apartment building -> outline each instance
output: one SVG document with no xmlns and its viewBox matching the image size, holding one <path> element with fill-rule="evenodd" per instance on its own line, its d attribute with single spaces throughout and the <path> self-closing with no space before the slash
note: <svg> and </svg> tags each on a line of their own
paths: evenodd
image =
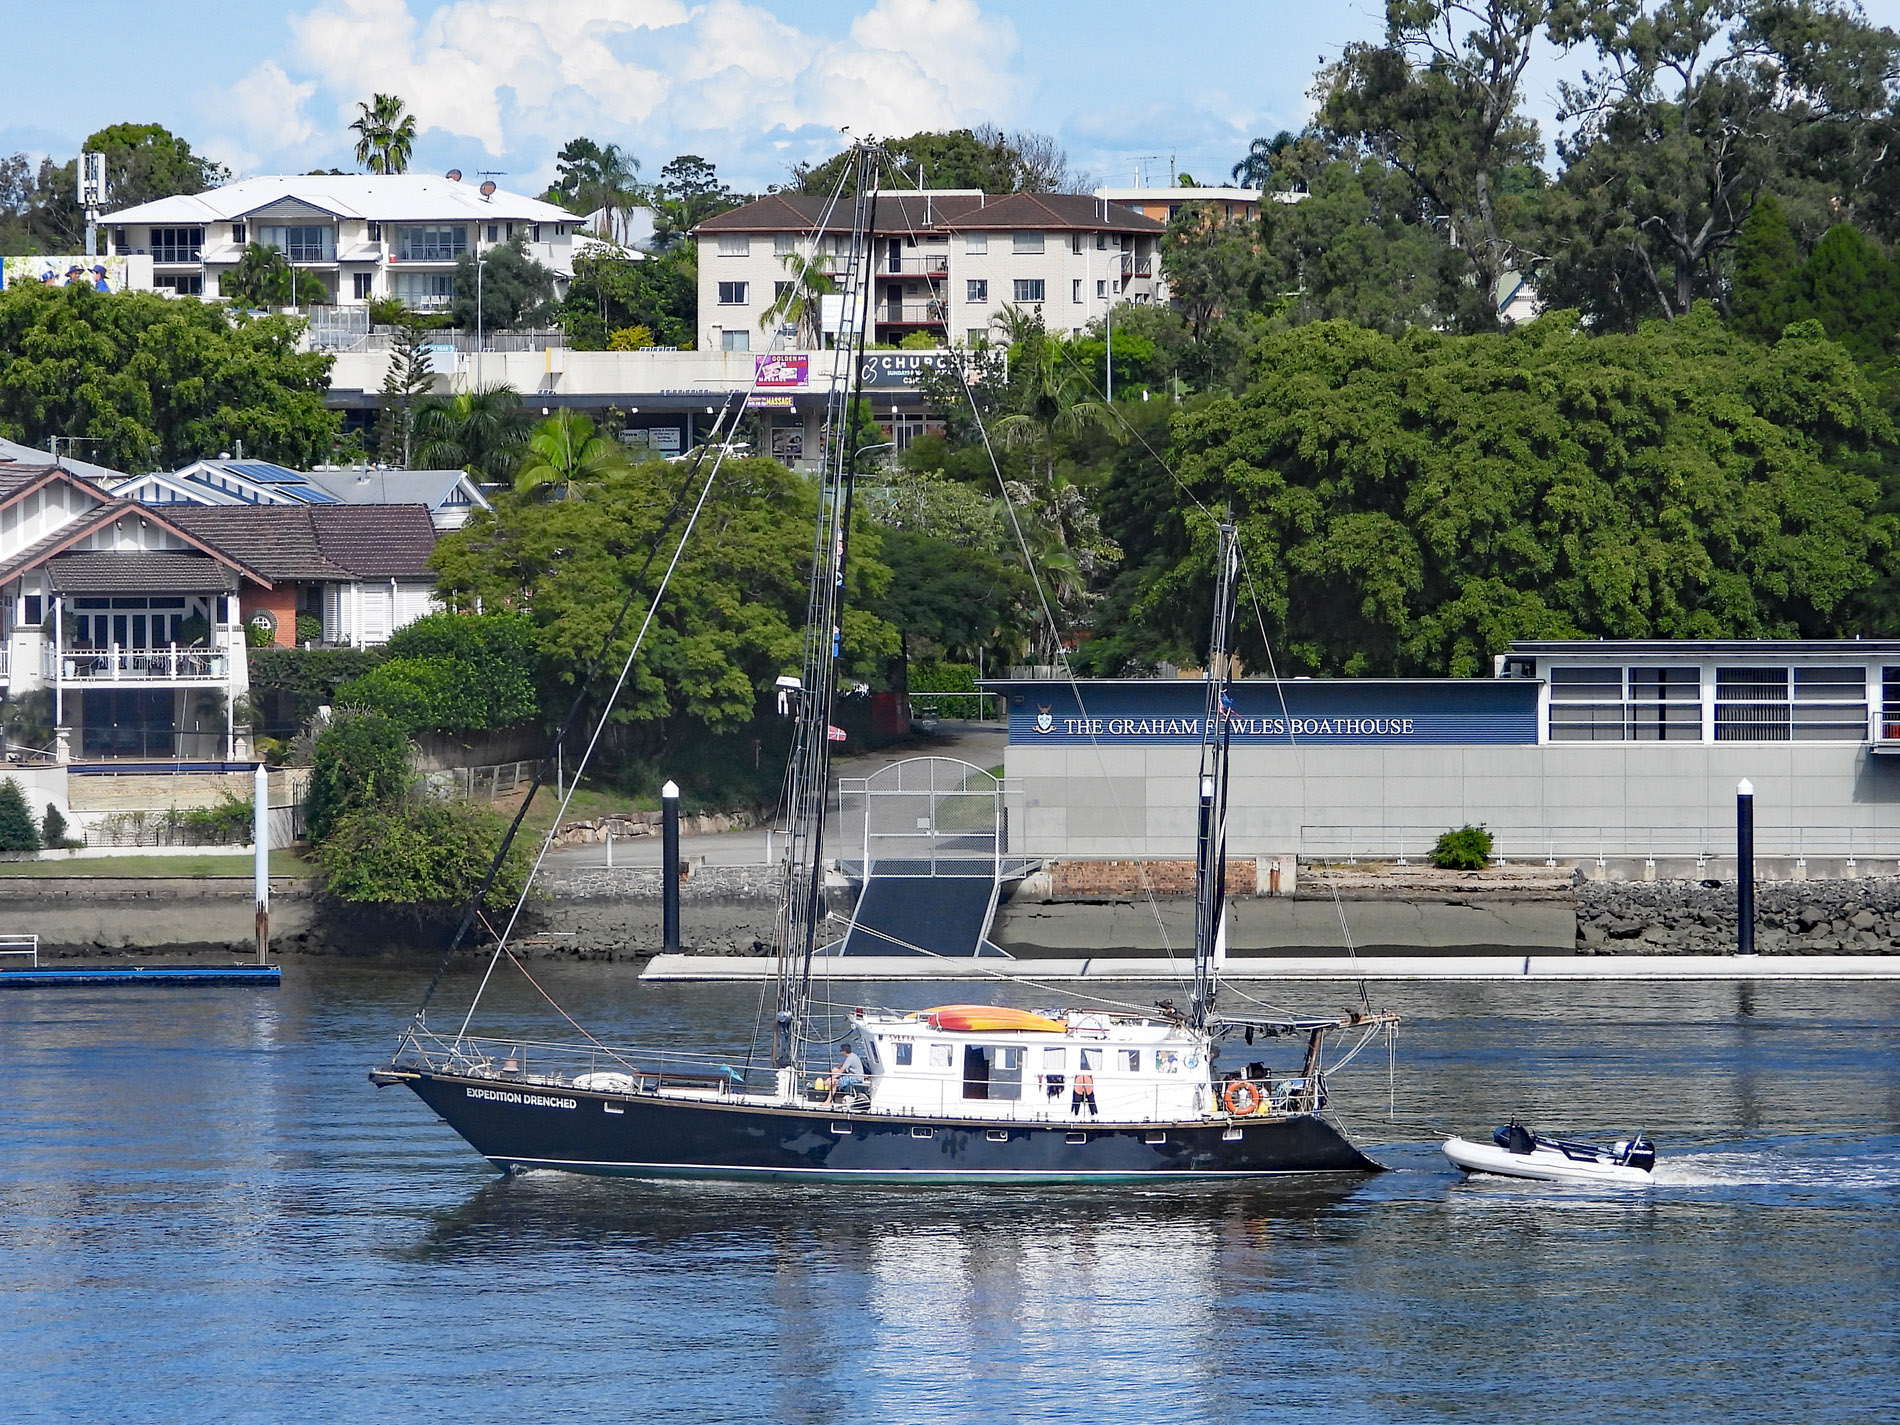
<svg viewBox="0 0 1900 1425">
<path fill-rule="evenodd" d="M 454 169 L 447 175 L 295 175 L 252 178 L 196 194 L 167 197 L 109 214 L 104 220 L 114 256 L 149 256 L 153 287 L 186 295 L 217 297 L 220 276 L 235 266 L 249 242 L 279 248 L 298 270 L 321 278 L 330 304 L 346 306 L 394 296 L 416 311 L 448 305 L 458 259 L 522 237 L 531 255 L 563 277 L 571 275 L 574 237 L 584 220 L 538 199 L 465 182 Z"/>
<path fill-rule="evenodd" d="M 1077 332 L 1119 302 L 1152 303 L 1160 292 L 1157 243 L 1166 225 L 1120 204 L 1085 195 L 1020 194 L 993 196 L 972 189 L 880 194 L 874 227 L 872 341 L 893 344 L 922 331 L 943 344 L 967 344 L 988 338 L 993 319 L 1009 306 L 1040 314 L 1050 330 Z M 699 224 L 699 343 L 705 350 L 765 350 L 799 345 L 799 334 L 793 325 L 764 319 L 793 279 L 787 258 L 837 258 L 850 244 L 851 209 L 816 197 L 774 193 Z"/>
</svg>

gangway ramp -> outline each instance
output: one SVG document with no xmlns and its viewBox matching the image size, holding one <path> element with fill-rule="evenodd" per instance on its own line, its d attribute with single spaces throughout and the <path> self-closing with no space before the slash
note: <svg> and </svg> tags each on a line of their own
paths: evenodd
<svg viewBox="0 0 1900 1425">
<path fill-rule="evenodd" d="M 1003 884 L 1026 873 L 1035 863 L 1007 856 L 1009 823 L 1005 783 L 985 770 L 953 758 L 930 756 L 896 762 L 863 779 L 840 779 L 839 789 L 847 846 L 855 839 L 859 858 L 841 858 L 840 869 L 861 887 L 845 933 L 823 953 L 846 956 L 926 955 L 952 957 L 1007 956 L 987 938 Z"/>
</svg>

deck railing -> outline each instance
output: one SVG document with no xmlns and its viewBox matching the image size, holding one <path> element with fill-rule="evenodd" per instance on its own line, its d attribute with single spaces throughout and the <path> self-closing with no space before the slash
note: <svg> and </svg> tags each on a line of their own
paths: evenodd
<svg viewBox="0 0 1900 1425">
<path fill-rule="evenodd" d="M 100 649 L 63 650 L 56 656 L 50 648 L 46 651 L 47 676 L 54 676 L 55 665 L 60 682 L 108 681 L 115 682 L 223 682 L 228 678 L 229 658 L 225 652 L 213 649 L 181 648 L 176 645 L 149 649 L 124 647 L 116 644 Z"/>
<path fill-rule="evenodd" d="M 39 937 L 35 934 L 21 934 L 9 933 L 0 935 L 0 957 L 24 957 L 32 967 L 38 968 Z"/>
</svg>

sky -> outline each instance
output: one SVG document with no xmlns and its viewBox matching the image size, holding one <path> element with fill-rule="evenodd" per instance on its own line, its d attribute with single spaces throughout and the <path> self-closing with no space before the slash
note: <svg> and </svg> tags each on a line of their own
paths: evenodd
<svg viewBox="0 0 1900 1425">
<path fill-rule="evenodd" d="M 493 175 L 504 189 L 537 193 L 551 178 L 559 146 L 579 134 L 632 151 L 650 179 L 669 158 L 688 151 L 712 160 L 731 187 L 750 192 L 783 180 L 793 162 L 827 157 L 846 142 L 844 131 L 882 136 L 987 123 L 1054 134 L 1076 167 L 1109 184 L 1167 184 L 1171 171 L 1222 180 L 1253 137 L 1304 124 L 1315 70 L 1349 43 L 1381 34 L 1381 0 L 1194 0 L 1172 6 L 1129 0 L 366 0 L 195 0 L 189 7 L 142 0 L 91 0 L 81 29 L 37 23 L 25 0 L 0 0 L 0 33 L 7 35 L 9 81 L 0 100 L 0 151 L 70 157 L 88 134 L 114 121 L 160 122 L 242 176 L 354 165 L 350 123 L 359 101 L 378 91 L 400 94 L 420 123 L 412 169 Z M 1553 60 L 1531 72 L 1526 103 L 1549 129 L 1559 72 Z M 1875 0 L 1865 8 L 1882 23 L 1900 25 L 1900 0 Z"/>
</svg>

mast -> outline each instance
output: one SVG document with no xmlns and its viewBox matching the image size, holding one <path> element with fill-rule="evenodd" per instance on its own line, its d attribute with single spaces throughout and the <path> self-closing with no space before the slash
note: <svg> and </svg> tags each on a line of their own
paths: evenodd
<svg viewBox="0 0 1900 1425">
<path fill-rule="evenodd" d="M 1205 1028 L 1219 988 L 1214 960 L 1225 912 L 1226 825 L 1232 706 L 1229 695 L 1231 667 L 1230 639 L 1238 565 L 1237 535 L 1231 523 L 1218 526 L 1218 566 L 1206 672 L 1206 707 L 1203 721 L 1198 783 L 1199 793 L 1196 870 L 1195 979 L 1190 1018 L 1194 1028 Z"/>
<path fill-rule="evenodd" d="M 842 298 L 836 349 L 851 363 L 842 380 L 835 375 L 828 394 L 825 456 L 818 504 L 801 678 L 780 678 L 781 711 L 796 709 L 798 718 L 786 780 L 787 852 L 776 931 L 777 1006 L 772 1061 L 780 1071 L 796 1067 L 804 1047 L 812 963 L 823 913 L 824 826 L 844 608 L 850 513 L 856 471 L 852 413 L 861 375 L 873 284 L 871 242 L 875 224 L 877 163 L 882 150 L 862 140 L 853 147 L 853 218 L 851 243 L 837 278 Z"/>
</svg>

